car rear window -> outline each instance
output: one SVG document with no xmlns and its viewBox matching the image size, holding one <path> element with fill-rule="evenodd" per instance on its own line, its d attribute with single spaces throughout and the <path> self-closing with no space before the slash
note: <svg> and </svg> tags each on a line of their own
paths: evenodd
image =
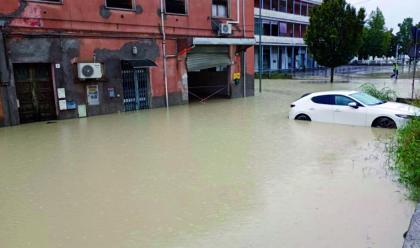
<svg viewBox="0 0 420 248">
<path fill-rule="evenodd" d="M 322 95 L 320 96 L 316 96 L 311 99 L 314 103 L 323 104 L 331 105 L 335 105 L 335 96 L 333 95 Z"/>
</svg>

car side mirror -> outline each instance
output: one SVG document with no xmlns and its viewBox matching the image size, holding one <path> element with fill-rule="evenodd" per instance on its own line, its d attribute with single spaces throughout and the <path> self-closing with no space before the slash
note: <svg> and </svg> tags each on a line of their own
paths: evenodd
<svg viewBox="0 0 420 248">
<path fill-rule="evenodd" d="M 348 105 L 348 106 L 353 108 L 356 109 L 358 108 L 358 104 L 355 102 L 350 102 Z"/>
</svg>

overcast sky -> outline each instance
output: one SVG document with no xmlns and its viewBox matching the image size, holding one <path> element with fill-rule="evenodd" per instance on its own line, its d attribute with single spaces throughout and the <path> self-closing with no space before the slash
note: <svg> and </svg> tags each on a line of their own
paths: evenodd
<svg viewBox="0 0 420 248">
<path fill-rule="evenodd" d="M 367 11 L 367 15 L 368 15 L 379 6 L 385 17 L 386 23 L 386 28 L 394 28 L 394 33 L 398 31 L 398 23 L 402 22 L 404 18 L 409 17 L 413 18 L 416 25 L 420 20 L 420 0 L 346 0 L 357 8 L 364 7 Z"/>
</svg>

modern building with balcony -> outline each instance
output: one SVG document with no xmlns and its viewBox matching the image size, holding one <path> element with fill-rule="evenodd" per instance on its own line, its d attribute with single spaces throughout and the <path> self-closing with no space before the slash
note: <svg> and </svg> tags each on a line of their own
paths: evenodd
<svg viewBox="0 0 420 248">
<path fill-rule="evenodd" d="M 255 70 L 259 72 L 259 53 L 260 35 L 261 33 L 262 57 L 262 68 L 264 72 L 289 72 L 316 68 L 318 65 L 310 55 L 306 46 L 303 38 L 309 24 L 309 13 L 313 7 L 321 4 L 323 0 L 254 0 L 255 31 L 255 35 L 257 42 L 257 46 L 255 46 Z M 262 29 L 260 26 L 260 20 L 262 20 Z M 260 5 L 262 7 L 260 12 Z"/>
</svg>

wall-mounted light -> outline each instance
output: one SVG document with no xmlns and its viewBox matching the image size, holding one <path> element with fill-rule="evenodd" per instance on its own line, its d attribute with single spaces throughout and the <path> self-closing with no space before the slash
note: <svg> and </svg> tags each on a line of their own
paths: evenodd
<svg viewBox="0 0 420 248">
<path fill-rule="evenodd" d="M 138 50 L 136 46 L 133 46 L 132 49 L 132 53 L 133 55 L 137 55 L 138 54 Z"/>
</svg>

